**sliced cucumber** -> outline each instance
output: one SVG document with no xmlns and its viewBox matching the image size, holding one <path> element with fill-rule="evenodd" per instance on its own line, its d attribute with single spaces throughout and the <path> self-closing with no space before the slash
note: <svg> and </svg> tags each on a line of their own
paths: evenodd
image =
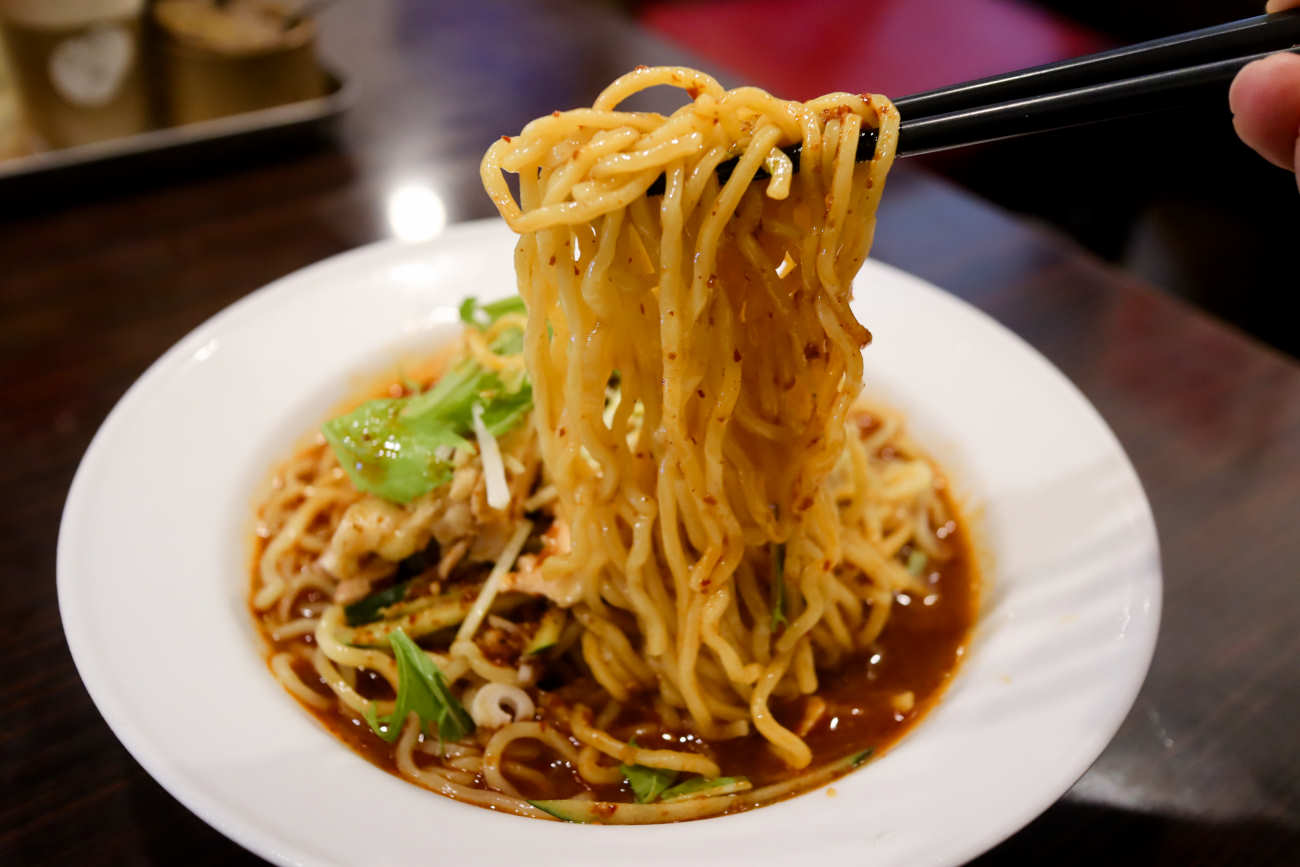
<svg viewBox="0 0 1300 867">
<path fill-rule="evenodd" d="M 575 800 L 530 800 L 528 803 L 558 819 L 568 822 L 579 823 L 585 823 L 592 820 L 579 817 L 574 810 L 570 809 L 567 805 L 585 803 Z"/>
<path fill-rule="evenodd" d="M 695 798 L 739 793 L 753 788 L 752 784 L 746 777 L 721 777 L 706 779 L 701 776 L 684 781 L 661 792 L 660 799 L 664 803 Z"/>
<path fill-rule="evenodd" d="M 591 801 L 578 799 L 544 800 L 528 801 L 532 805 L 557 818 L 568 822 L 598 824 L 646 824 L 667 822 L 711 816 L 723 812 L 734 803 L 734 796 L 729 795 L 683 799 L 668 803 L 641 804 Z"/>
<path fill-rule="evenodd" d="M 475 597 L 462 593 L 441 596 L 416 600 L 389 607 L 385 612 L 389 618 L 340 633 L 340 640 L 353 646 L 387 648 L 389 635 L 400 627 L 413 640 L 461 623 L 474 605 Z M 531 597 L 512 593 L 499 595 L 492 605 L 491 611 L 498 614 L 507 613 L 527 601 Z"/>
<path fill-rule="evenodd" d="M 534 655 L 542 652 L 554 646 L 558 641 L 563 631 L 567 618 L 567 612 L 563 609 L 556 607 L 551 607 L 543 614 L 537 630 L 525 649 L 525 655 Z"/>
</svg>

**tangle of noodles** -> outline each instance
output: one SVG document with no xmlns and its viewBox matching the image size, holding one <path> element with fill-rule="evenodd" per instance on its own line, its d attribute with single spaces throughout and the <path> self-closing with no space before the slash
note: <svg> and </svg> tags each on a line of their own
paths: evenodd
<svg viewBox="0 0 1300 867">
<path fill-rule="evenodd" d="M 453 355 L 510 376 L 525 368 L 534 401 L 529 422 L 493 440 L 455 448 L 450 482 L 404 504 L 358 492 L 322 437 L 281 467 L 261 508 L 251 607 L 271 644 L 270 667 L 291 693 L 321 715 L 352 722 L 393 712 L 401 675 L 385 636 L 424 623 L 420 646 L 479 726 L 455 743 L 432 738 L 412 713 L 392 748 L 361 725 L 330 725 L 363 753 L 421 785 L 455 798 L 517 814 L 618 822 L 672 821 L 746 808 L 825 781 L 893 740 L 937 698 L 961 653 L 972 621 L 975 579 L 967 540 L 939 473 L 907 437 L 896 414 L 857 402 L 869 333 L 850 312 L 852 281 L 867 254 L 897 132 L 897 113 L 884 97 L 835 93 L 806 103 L 782 101 L 752 87 L 728 91 L 704 74 L 681 68 L 640 68 L 610 84 L 590 108 L 555 113 L 492 145 L 482 163 L 484 186 L 519 239 L 515 270 L 527 314 L 506 313 L 485 329 L 468 328 Z M 631 804 L 635 766 L 671 779 L 709 781 L 698 796 Z M 617 108 L 638 90 L 665 84 L 685 90 L 691 100 L 669 117 Z M 398 584 L 416 587 L 372 624 L 352 624 L 347 603 Z M 875 154 L 857 162 L 859 132 L 876 129 Z M 496 339 L 522 330 L 522 354 L 498 352 Z M 421 382 L 392 386 L 392 397 L 413 394 L 437 378 L 431 369 Z M 501 464 L 510 503 L 488 494 Z M 547 620 L 564 624 L 537 650 Z M 730 157 L 739 159 L 725 181 L 715 170 Z M 779 148 L 802 145 L 798 168 Z M 519 175 L 518 201 L 506 183 L 506 171 Z M 662 176 L 663 195 L 646 195 Z"/>
</svg>

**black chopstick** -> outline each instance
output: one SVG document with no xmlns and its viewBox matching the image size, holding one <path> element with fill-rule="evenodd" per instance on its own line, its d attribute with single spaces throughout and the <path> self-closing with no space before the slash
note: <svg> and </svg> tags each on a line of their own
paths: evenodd
<svg viewBox="0 0 1300 867">
<path fill-rule="evenodd" d="M 1300 44 L 1300 8 L 1284 12 L 1259 16 L 995 76 L 900 98 L 894 102 L 904 119 L 915 119 L 1124 79 L 1261 53 L 1288 49 Z"/>
<path fill-rule="evenodd" d="M 901 98 L 894 103 L 901 116 L 897 154 L 904 157 L 1173 108 L 1206 98 L 1207 88 L 1228 83 L 1245 64 L 1278 51 L 1300 52 L 1300 8 L 1256 17 Z M 876 130 L 864 129 L 860 135 L 855 160 L 866 161 L 875 153 Z M 725 184 L 738 164 L 738 157 L 720 163 L 715 172 Z M 662 195 L 665 187 L 662 175 L 651 184 L 646 195 Z M 781 149 L 798 165 L 801 147 L 798 143 Z M 761 168 L 756 177 L 768 177 Z"/>
<path fill-rule="evenodd" d="M 1172 109 L 1211 99 L 1213 108 L 1226 110 L 1226 89 L 1221 97 L 1207 89 L 1213 85 L 1226 85 L 1245 64 L 1276 52 L 1264 52 L 1115 81 L 1087 85 L 1079 88 L 914 119 L 904 118 L 899 131 L 898 155 L 915 155 L 1130 116 Z M 874 151 L 874 136 L 870 143 L 859 142 L 859 159 L 868 159 Z M 1300 49 L 1292 48 L 1291 53 L 1300 53 Z"/>
</svg>

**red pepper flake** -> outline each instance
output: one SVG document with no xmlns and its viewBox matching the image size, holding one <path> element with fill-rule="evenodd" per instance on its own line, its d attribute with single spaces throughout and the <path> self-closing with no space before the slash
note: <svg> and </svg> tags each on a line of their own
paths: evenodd
<svg viewBox="0 0 1300 867">
<path fill-rule="evenodd" d="M 677 353 L 673 352 L 669 352 L 667 355 L 667 360 L 672 361 L 677 358 Z"/>
<path fill-rule="evenodd" d="M 742 360 L 742 355 L 738 349 L 733 350 L 733 359 L 735 363 L 740 363 Z"/>
<path fill-rule="evenodd" d="M 711 495 L 706 495 L 703 499 L 704 503 L 710 506 L 717 506 L 717 500 Z"/>
<path fill-rule="evenodd" d="M 701 388 L 697 390 L 697 395 L 702 399 L 706 398 L 705 391 Z"/>
<path fill-rule="evenodd" d="M 548 265 L 553 266 L 555 265 L 557 260 L 555 256 L 553 254 L 548 261 Z"/>
<path fill-rule="evenodd" d="M 509 143 L 512 141 L 511 137 L 507 135 L 503 135 L 500 139 L 504 142 Z"/>
<path fill-rule="evenodd" d="M 566 434 L 566 428 L 562 425 L 557 431 L 557 435 L 560 437 L 564 437 Z"/>
</svg>

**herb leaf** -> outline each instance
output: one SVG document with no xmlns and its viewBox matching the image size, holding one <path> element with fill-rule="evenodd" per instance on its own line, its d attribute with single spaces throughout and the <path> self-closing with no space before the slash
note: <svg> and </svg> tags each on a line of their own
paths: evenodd
<svg viewBox="0 0 1300 867">
<path fill-rule="evenodd" d="M 785 589 L 784 578 L 785 556 L 786 552 L 784 543 L 770 544 L 771 560 L 771 576 L 770 580 L 771 596 L 771 616 L 770 628 L 774 633 L 779 626 L 788 623 L 785 611 Z"/>
<path fill-rule="evenodd" d="M 676 780 L 677 772 L 671 770 L 652 768 L 640 765 L 620 764 L 620 770 L 632 789 L 637 803 L 650 803 L 657 799 Z M 635 747 L 635 739 L 629 743 Z"/>
<path fill-rule="evenodd" d="M 372 622 L 380 618 L 382 610 L 404 600 L 412 581 L 407 581 L 396 584 L 365 597 L 344 607 L 344 613 L 347 625 L 353 627 Z"/>
<path fill-rule="evenodd" d="M 396 502 L 408 502 L 448 482 L 453 475 L 447 452 L 456 447 L 470 447 L 473 405 L 483 403 L 483 422 L 495 437 L 517 426 L 532 408 L 532 387 L 521 373 L 508 383 L 473 359 L 465 359 L 446 372 L 430 390 L 403 398 L 387 398 L 370 401 L 349 413 L 324 423 L 323 433 L 356 488 Z M 510 327 L 495 339 L 490 349 L 498 355 L 517 355 L 522 351 L 523 331 Z M 522 306 L 522 300 L 515 298 L 483 306 L 482 310 L 497 318 Z M 462 317 L 468 304 L 472 321 L 476 302 L 472 297 L 462 305 Z"/>
<path fill-rule="evenodd" d="M 399 417 L 406 402 L 402 399 L 381 399 L 366 403 L 346 415 L 330 420 L 321 429 L 357 489 L 374 493 L 387 499 L 405 503 L 451 479 L 450 465 L 438 459 L 436 452 L 442 446 L 460 444 L 451 430 L 420 432 L 402 423 Z"/>
<path fill-rule="evenodd" d="M 465 298 L 459 308 L 459 314 L 462 321 L 482 331 L 488 328 L 504 315 L 515 313 L 521 314 L 526 313 L 525 303 L 520 296 L 517 295 L 480 305 L 477 299 L 472 296 Z"/>
<path fill-rule="evenodd" d="M 850 768 L 855 768 L 859 766 L 872 756 L 874 752 L 874 748 L 868 748 L 850 756 L 848 760 Z"/>
<path fill-rule="evenodd" d="M 397 662 L 399 679 L 396 703 L 392 714 L 379 718 L 373 704 L 367 707 L 365 717 L 374 732 L 389 743 L 396 741 L 410 712 L 415 711 L 419 717 L 422 731 L 431 734 L 436 733 L 440 740 L 459 741 L 475 730 L 474 722 L 461 704 L 451 693 L 441 672 L 431 658 L 399 628 L 388 637 Z"/>
</svg>

